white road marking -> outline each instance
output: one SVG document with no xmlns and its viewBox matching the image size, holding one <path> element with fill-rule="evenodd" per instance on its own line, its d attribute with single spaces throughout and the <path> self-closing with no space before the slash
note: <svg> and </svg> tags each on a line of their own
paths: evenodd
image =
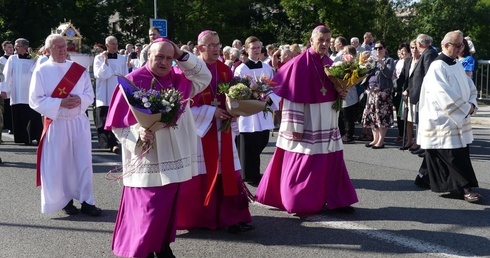
<svg viewBox="0 0 490 258">
<path fill-rule="evenodd" d="M 361 224 L 338 219 L 325 215 L 317 215 L 306 218 L 304 221 L 318 223 L 329 228 L 338 229 L 349 230 L 354 233 L 359 234 L 388 243 L 393 244 L 414 250 L 415 252 L 436 257 L 454 258 L 459 257 L 478 257 L 473 255 L 469 254 L 443 246 L 427 242 L 417 239 L 398 235 L 375 228 L 368 227 Z M 266 208 L 270 208 L 270 206 L 263 205 L 259 203 L 255 202 L 252 205 L 258 206 Z"/>
</svg>

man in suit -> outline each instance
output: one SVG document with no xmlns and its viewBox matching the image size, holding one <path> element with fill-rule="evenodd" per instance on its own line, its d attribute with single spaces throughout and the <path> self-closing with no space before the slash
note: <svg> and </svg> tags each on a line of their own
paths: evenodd
<svg viewBox="0 0 490 258">
<path fill-rule="evenodd" d="M 432 46 L 432 39 L 429 35 L 423 34 L 419 34 L 416 39 L 417 48 L 421 56 L 415 66 L 413 71 L 409 77 L 408 91 L 409 97 L 409 114 L 416 114 L 413 116 L 409 115 L 407 119 L 407 130 L 413 130 L 413 124 L 417 122 L 418 112 L 418 108 L 417 108 L 420 96 L 421 88 L 423 80 L 428 70 L 431 63 L 438 55 L 436 51 Z M 411 149 L 412 153 L 417 154 L 422 154 L 424 150 L 421 150 L 417 144 L 414 144 Z"/>
</svg>

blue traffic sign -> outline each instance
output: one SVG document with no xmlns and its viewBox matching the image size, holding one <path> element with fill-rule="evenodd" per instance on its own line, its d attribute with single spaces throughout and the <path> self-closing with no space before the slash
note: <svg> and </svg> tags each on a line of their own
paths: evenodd
<svg viewBox="0 0 490 258">
<path fill-rule="evenodd" d="M 150 27 L 153 26 L 158 28 L 160 33 L 162 37 L 167 37 L 167 20 L 165 19 L 150 19 Z"/>
</svg>

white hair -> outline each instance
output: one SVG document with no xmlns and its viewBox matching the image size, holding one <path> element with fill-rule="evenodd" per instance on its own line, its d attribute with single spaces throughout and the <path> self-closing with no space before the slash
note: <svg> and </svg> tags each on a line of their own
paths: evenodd
<svg viewBox="0 0 490 258">
<path fill-rule="evenodd" d="M 48 36 L 45 41 L 45 45 L 44 48 L 47 49 L 52 48 L 52 45 L 53 41 L 58 40 L 56 39 L 61 39 L 66 42 L 65 38 L 60 34 L 52 34 Z"/>
<path fill-rule="evenodd" d="M 106 36 L 105 43 L 105 44 L 109 44 L 111 41 L 116 40 L 117 42 L 117 38 L 114 36 L 108 36 L 107 38 Z"/>
<path fill-rule="evenodd" d="M 424 45 L 428 46 L 432 45 L 433 39 L 429 35 L 425 34 L 419 34 L 416 39 L 418 43 L 424 44 Z"/>
<path fill-rule="evenodd" d="M 230 54 L 232 47 L 228 46 L 225 46 L 223 49 L 223 53 L 229 53 Z"/>
</svg>

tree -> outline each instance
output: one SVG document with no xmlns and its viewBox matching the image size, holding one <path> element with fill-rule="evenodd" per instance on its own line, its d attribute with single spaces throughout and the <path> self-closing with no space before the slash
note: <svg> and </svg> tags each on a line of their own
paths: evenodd
<svg viewBox="0 0 490 258">
<path fill-rule="evenodd" d="M 46 37 L 51 33 L 51 29 L 58 26 L 60 22 L 71 20 L 76 27 L 80 29 L 86 43 L 97 39 L 103 35 L 107 35 L 107 22 L 108 12 L 104 3 L 106 1 L 90 0 L 56 0 L 35 0 L 31 1 L 27 0 L 3 0 L 0 4 L 1 9 L 5 11 L 0 13 L 0 36 L 2 40 L 14 40 L 21 37 L 28 39 L 32 47 L 39 47 L 43 45 Z M 94 26 L 94 24 L 98 24 L 103 26 Z"/>
<path fill-rule="evenodd" d="M 475 13 L 474 20 L 477 21 L 471 28 L 463 32 L 467 35 L 471 37 L 477 51 L 475 55 L 478 59 L 490 59 L 490 42 L 489 38 L 490 24 L 490 16 L 488 15 L 490 12 L 490 0 L 483 1 L 478 1 L 478 3 L 475 7 Z"/>
<path fill-rule="evenodd" d="M 468 31 L 476 25 L 476 20 L 474 19 L 477 13 L 475 7 L 478 1 L 479 0 L 454 0 L 450 1 L 442 0 L 422 0 L 414 5 L 417 18 L 414 22 L 416 34 L 423 33 L 430 35 L 434 40 L 434 45 L 440 48 L 439 44 L 447 32 L 455 30 Z"/>
</svg>

